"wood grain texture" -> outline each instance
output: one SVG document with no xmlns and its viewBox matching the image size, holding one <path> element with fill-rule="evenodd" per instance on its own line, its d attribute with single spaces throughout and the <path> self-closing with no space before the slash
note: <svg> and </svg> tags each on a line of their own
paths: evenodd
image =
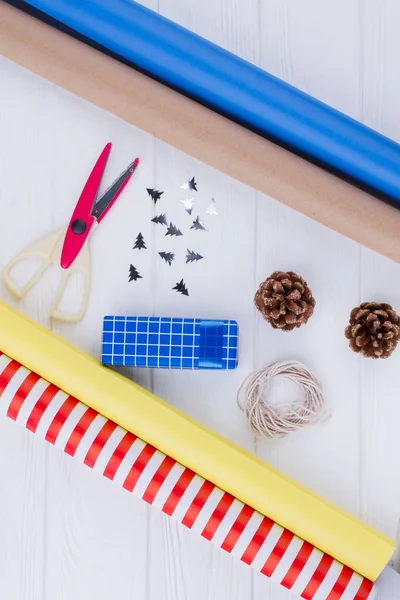
<svg viewBox="0 0 400 600">
<path fill-rule="evenodd" d="M 111 180 L 138 154 L 142 161 L 135 178 L 91 240 L 93 278 L 88 316 L 77 326 L 50 324 L 47 315 L 60 274 L 53 268 L 27 298 L 18 304 L 1 286 L 1 297 L 94 355 L 99 356 L 103 314 L 146 314 L 237 318 L 241 324 L 240 366 L 236 374 L 127 371 L 129 376 L 193 416 L 391 536 L 396 536 L 400 511 L 400 458 L 397 354 L 384 363 L 363 361 L 349 351 L 343 333 L 351 308 L 363 300 L 387 300 L 400 310 L 399 266 L 162 143 L 105 112 L 0 58 L 0 207 L 0 269 L 23 246 L 65 224 L 99 150 L 110 139 L 114 144 L 104 184 Z M 159 600 L 222 598 L 290 600 L 290 594 L 249 569 L 73 461 L 3 419 L 0 424 L 0 593 L 6 600 L 111 598 Z M 145 4 L 399 141 L 400 135 L 397 112 L 400 90 L 396 74 L 400 49 L 397 28 L 400 9 L 395 1 L 341 0 L 326 6 L 315 0 L 249 0 L 184 1 L 148 0 Z M 240 383 L 252 369 L 286 357 L 304 361 L 322 382 L 332 414 L 328 422 L 278 441 L 254 440 L 235 401 Z M 293 269 L 307 279 L 317 300 L 315 315 L 307 327 L 286 335 L 269 328 L 251 305 L 256 286 L 275 269 Z M 179 201 L 185 196 L 179 185 L 194 174 L 199 183 L 194 212 L 209 224 L 208 233 L 190 231 L 190 219 Z M 183 238 L 166 238 L 162 227 L 153 225 L 150 218 L 162 211 L 185 232 Z M 183 259 L 188 247 L 203 254 L 204 260 L 187 266 Z M 162 188 L 165 192 L 155 208 L 147 195 L 146 187 Z M 216 199 L 220 217 L 208 217 L 203 213 L 211 196 Z M 189 288 L 188 299 L 171 289 L 183 276 Z M 148 251 L 131 250 L 139 230 L 146 240 Z M 132 262 L 144 278 L 128 284 L 128 267 Z M 164 250 L 177 254 L 171 268 L 157 254 Z M 288 390 L 277 384 L 275 392 L 282 395 Z"/>
<path fill-rule="evenodd" d="M 373 370 L 361 361 L 359 365 L 360 371 L 360 389 L 359 393 L 360 411 L 360 516 L 385 532 L 390 532 L 400 545 L 399 514 L 400 494 L 398 474 L 399 470 L 400 442 L 396 426 L 400 418 L 397 387 L 399 356 L 395 356 L 393 360 L 377 365 Z M 400 16 L 400 6 L 391 0 L 376 4 L 370 0 L 361 5 L 360 34 L 360 78 L 362 82 L 359 118 L 368 125 L 399 142 L 400 138 L 400 128 L 396 115 L 400 94 L 398 78 L 393 75 L 394 65 L 399 61 L 400 49 L 398 30 L 395 25 Z M 360 295 L 362 299 L 375 298 L 379 301 L 389 302 L 399 310 L 399 270 L 397 266 L 365 248 L 361 248 Z M 394 557 L 396 566 L 399 567 L 399 547 Z"/>
</svg>

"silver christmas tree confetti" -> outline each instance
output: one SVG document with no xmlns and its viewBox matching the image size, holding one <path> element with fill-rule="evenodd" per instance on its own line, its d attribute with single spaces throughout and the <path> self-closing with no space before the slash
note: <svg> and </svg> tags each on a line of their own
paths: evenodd
<svg viewBox="0 0 400 600">
<path fill-rule="evenodd" d="M 133 249 L 139 249 L 139 250 L 143 249 L 147 249 L 143 236 L 140 232 L 139 233 L 134 244 Z"/>
<path fill-rule="evenodd" d="M 198 261 L 204 258 L 203 257 L 203 256 L 198 253 L 195 252 L 188 249 L 187 248 L 186 260 L 186 264 L 191 262 Z"/>
<path fill-rule="evenodd" d="M 191 198 L 186 198 L 183 200 L 181 200 L 182 203 L 187 213 L 190 215 L 192 214 L 193 208 L 194 199 L 193 197 Z"/>
<path fill-rule="evenodd" d="M 169 226 L 165 235 L 168 236 L 168 235 L 175 236 L 181 236 L 183 235 L 181 231 L 175 226 L 171 222 Z"/>
<path fill-rule="evenodd" d="M 136 280 L 142 278 L 142 277 L 134 266 L 131 264 L 129 268 L 129 282 L 134 281 L 138 281 Z"/>
<path fill-rule="evenodd" d="M 186 286 L 183 279 L 181 279 L 181 281 L 176 284 L 172 289 L 177 291 L 181 293 L 183 295 L 189 296 L 189 294 Z"/>
<path fill-rule="evenodd" d="M 159 252 L 159 256 L 166 262 L 171 266 L 173 261 L 175 257 L 175 254 L 170 252 Z"/>
<path fill-rule="evenodd" d="M 150 220 L 156 224 L 167 225 L 168 225 L 166 214 L 161 214 Z"/>
<path fill-rule="evenodd" d="M 211 216 L 218 216 L 219 214 L 216 207 L 216 202 L 214 198 L 212 198 L 205 212 L 207 214 Z"/>
<path fill-rule="evenodd" d="M 207 231 L 207 228 L 200 220 L 198 215 L 196 219 L 190 228 L 191 229 L 205 231 Z"/>
<path fill-rule="evenodd" d="M 157 203 L 157 202 L 161 197 L 161 195 L 165 192 L 158 190 L 157 190 L 150 188 L 146 188 L 148 195 L 151 197 L 155 204 Z"/>
<path fill-rule="evenodd" d="M 183 183 L 180 187 L 180 189 L 188 190 L 197 192 L 197 182 L 195 181 L 195 177 L 192 177 L 191 179 Z"/>
</svg>

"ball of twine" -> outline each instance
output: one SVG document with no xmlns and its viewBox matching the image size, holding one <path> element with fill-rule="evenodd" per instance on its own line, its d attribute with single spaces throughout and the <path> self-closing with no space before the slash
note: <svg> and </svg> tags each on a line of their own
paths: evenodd
<svg viewBox="0 0 400 600">
<path fill-rule="evenodd" d="M 263 369 L 251 373 L 242 385 L 238 393 L 238 404 L 243 411 L 250 427 L 255 434 L 270 438 L 279 438 L 306 426 L 319 421 L 327 415 L 321 386 L 310 371 L 301 363 L 293 361 L 275 363 Z M 303 392 L 303 398 L 293 401 L 286 401 L 275 407 L 270 404 L 265 394 L 272 379 L 277 376 L 281 376 L 297 384 Z M 241 395 L 244 390 L 244 395 L 241 400 Z"/>
</svg>

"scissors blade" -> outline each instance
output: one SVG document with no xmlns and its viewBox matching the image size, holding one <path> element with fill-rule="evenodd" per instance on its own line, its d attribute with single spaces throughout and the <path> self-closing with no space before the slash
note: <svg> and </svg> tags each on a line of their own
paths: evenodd
<svg viewBox="0 0 400 600">
<path fill-rule="evenodd" d="M 136 158 L 109 187 L 105 192 L 95 203 L 91 212 L 98 222 L 100 222 L 117 199 L 127 184 L 134 173 L 139 163 L 139 159 Z"/>
<path fill-rule="evenodd" d="M 61 254 L 60 264 L 62 268 L 68 269 L 78 255 L 86 240 L 94 223 L 95 219 L 91 213 L 94 205 L 97 193 L 111 149 L 112 143 L 107 143 L 97 161 L 82 191 L 73 213 L 69 224 L 66 233 Z"/>
</svg>

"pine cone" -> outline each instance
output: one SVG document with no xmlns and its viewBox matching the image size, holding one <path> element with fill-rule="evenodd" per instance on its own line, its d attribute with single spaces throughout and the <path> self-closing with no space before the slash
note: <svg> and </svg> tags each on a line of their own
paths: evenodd
<svg viewBox="0 0 400 600">
<path fill-rule="evenodd" d="M 385 358 L 389 357 L 396 347 L 400 337 L 400 318 L 389 304 L 369 302 L 365 302 L 351 311 L 349 324 L 345 330 L 345 337 L 350 340 L 349 344 L 351 349 L 365 357 L 378 358 Z"/>
<path fill-rule="evenodd" d="M 302 278 L 293 272 L 282 272 L 276 271 L 260 285 L 254 299 L 256 306 L 263 316 L 274 328 L 286 331 L 290 331 L 306 323 L 314 311 L 315 301 L 307 284 Z"/>
</svg>

